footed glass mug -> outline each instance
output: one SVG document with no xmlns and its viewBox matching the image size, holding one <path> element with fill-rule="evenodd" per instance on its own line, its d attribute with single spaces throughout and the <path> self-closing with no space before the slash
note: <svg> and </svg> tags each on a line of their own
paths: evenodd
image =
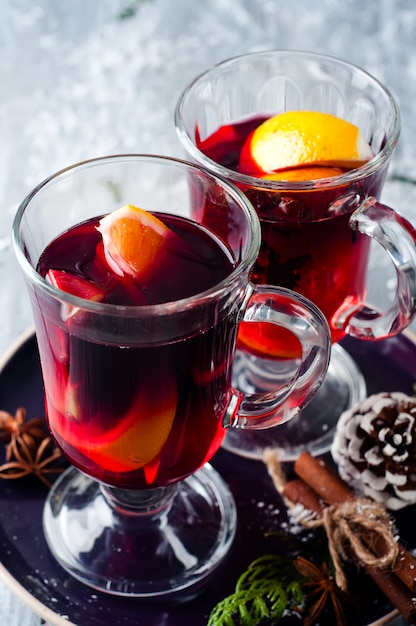
<svg viewBox="0 0 416 626">
<path fill-rule="evenodd" d="M 338 343 L 347 335 L 365 340 L 379 340 L 398 333 L 408 325 L 414 315 L 416 291 L 416 251 L 413 227 L 397 213 L 378 202 L 391 157 L 399 136 L 400 118 L 397 104 L 388 90 L 366 72 L 341 60 L 313 53 L 274 50 L 244 55 L 222 62 L 196 78 L 184 91 L 178 102 L 175 113 L 176 129 L 188 158 L 238 186 L 252 202 L 261 221 L 262 243 L 253 274 L 253 282 L 280 285 L 303 294 L 321 309 L 330 324 L 333 346 L 328 374 L 316 397 L 307 408 L 286 426 L 257 433 L 229 432 L 223 445 L 230 451 L 260 459 L 266 446 L 279 446 L 281 459 L 294 459 L 305 448 L 315 455 L 329 450 L 336 422 L 341 412 L 366 395 L 365 381 L 353 360 Z M 334 171 L 317 180 L 278 180 L 242 173 L 239 169 L 239 159 L 245 140 L 262 121 L 279 113 L 296 110 L 317 111 L 334 115 L 358 126 L 375 156 L 354 169 Z M 242 389 L 266 389 L 275 380 L 297 366 L 295 343 L 286 343 L 279 352 L 269 341 L 270 329 L 244 325 L 240 329 L 238 358 L 235 367 L 235 379 Z M 396 299 L 386 311 L 377 310 L 366 301 L 366 276 L 371 238 L 381 244 L 393 262 L 397 275 Z M 258 362 L 258 353 L 272 355 L 267 366 Z"/>
<path fill-rule="evenodd" d="M 165 157 L 128 155 L 106 157 L 73 165 L 42 182 L 20 205 L 13 226 L 13 247 L 25 277 L 32 304 L 44 382 L 48 428 L 72 466 L 53 486 L 44 509 L 44 531 L 52 552 L 64 568 L 82 582 L 107 593 L 145 598 L 182 598 L 196 593 L 223 561 L 232 542 L 237 522 L 233 496 L 209 462 L 229 428 L 260 428 L 288 420 L 311 400 L 325 375 L 329 359 L 330 341 L 328 325 L 319 310 L 305 298 L 286 289 L 251 285 L 250 274 L 260 246 L 260 227 L 256 213 L 242 192 L 196 165 Z M 238 325 L 241 320 L 263 320 L 295 334 L 302 347 L 301 363 L 295 375 L 268 393 L 245 395 L 232 387 L 232 369 Z M 130 274 L 112 270 L 98 226 L 101 216 L 129 203 L 146 209 L 163 221 L 160 254 L 134 281 Z M 209 204 L 213 210 L 207 214 L 200 210 Z M 214 224 L 210 217 L 213 212 L 218 218 Z"/>
</svg>

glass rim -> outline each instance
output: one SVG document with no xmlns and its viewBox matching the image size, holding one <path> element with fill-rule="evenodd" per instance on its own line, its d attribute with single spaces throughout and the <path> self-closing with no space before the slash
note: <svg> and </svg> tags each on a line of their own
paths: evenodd
<svg viewBox="0 0 416 626">
<path fill-rule="evenodd" d="M 379 80 L 367 71 L 353 63 L 331 55 L 300 50 L 271 49 L 246 53 L 231 57 L 213 65 L 196 76 L 184 89 L 177 100 L 174 113 L 174 122 L 178 137 L 190 156 L 199 164 L 221 177 L 238 184 L 273 191 L 289 191 L 309 190 L 335 187 L 361 180 L 379 170 L 390 157 L 397 144 L 401 128 L 401 116 L 398 104 L 391 91 Z M 390 134 L 381 150 L 363 165 L 336 176 L 304 181 L 297 181 L 262 179 L 255 176 L 244 174 L 221 165 L 208 157 L 196 147 L 185 128 L 182 113 L 187 96 L 201 80 L 206 78 L 209 74 L 245 59 L 275 56 L 288 56 L 326 61 L 331 64 L 343 66 L 360 74 L 368 79 L 385 94 L 393 112 L 394 124 Z"/>
<path fill-rule="evenodd" d="M 250 269 L 256 260 L 261 240 L 261 229 L 258 217 L 250 201 L 233 183 L 219 176 L 200 165 L 175 157 L 145 153 L 124 153 L 91 158 L 74 163 L 59 170 L 47 177 L 31 190 L 17 208 L 12 225 L 12 245 L 15 256 L 26 278 L 45 293 L 62 302 L 90 312 L 109 316 L 146 318 L 156 315 L 170 315 L 198 307 L 202 304 L 219 298 L 228 291 L 233 283 L 238 282 L 240 276 Z M 124 305 L 98 302 L 73 295 L 57 288 L 43 278 L 32 265 L 24 253 L 21 231 L 21 226 L 27 209 L 38 193 L 51 184 L 65 179 L 78 170 L 96 166 L 105 163 L 128 161 L 134 160 L 164 164 L 195 171 L 221 184 L 228 194 L 245 210 L 250 227 L 251 241 L 247 253 L 227 276 L 211 288 L 188 297 L 158 304 L 140 305 Z"/>
</svg>

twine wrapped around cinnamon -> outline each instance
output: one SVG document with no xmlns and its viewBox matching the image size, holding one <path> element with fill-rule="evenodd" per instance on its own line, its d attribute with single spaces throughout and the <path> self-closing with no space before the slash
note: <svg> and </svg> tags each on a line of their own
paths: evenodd
<svg viewBox="0 0 416 626">
<path fill-rule="evenodd" d="M 348 500 L 340 505 L 333 505 L 325 509 L 323 515 L 323 522 L 328 538 L 329 549 L 335 568 L 337 585 L 342 589 L 347 589 L 347 582 L 344 572 L 341 557 L 346 560 L 356 559 L 361 566 L 368 568 L 389 569 L 394 570 L 400 553 L 400 548 L 394 537 L 390 518 L 383 506 L 366 499 L 357 498 Z M 384 546 L 379 545 L 376 550 L 374 543 L 380 544 L 384 542 Z"/>
<path fill-rule="evenodd" d="M 395 538 L 393 524 L 387 512 L 383 506 L 369 499 L 358 497 L 327 463 L 304 452 L 296 460 L 294 468 L 298 478 L 285 482 L 275 451 L 269 451 L 265 457 L 265 461 L 276 488 L 290 505 L 300 504 L 313 514 L 313 518 L 307 518 L 306 525 L 310 526 L 323 524 L 327 533 L 329 549 L 336 569 L 336 581 L 339 587 L 345 589 L 347 583 L 343 567 L 343 559 L 356 560 L 373 579 L 407 621 L 416 625 L 416 559 L 399 544 Z"/>
</svg>

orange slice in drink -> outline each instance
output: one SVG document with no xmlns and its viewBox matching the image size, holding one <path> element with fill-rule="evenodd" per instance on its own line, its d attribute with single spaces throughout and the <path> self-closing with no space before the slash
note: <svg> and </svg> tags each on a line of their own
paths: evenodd
<svg viewBox="0 0 416 626">
<path fill-rule="evenodd" d="M 45 280 L 58 289 L 70 294 L 84 299 L 98 302 L 104 300 L 105 292 L 98 285 L 84 278 L 63 270 L 49 269 L 45 276 Z M 50 330 L 51 336 L 53 333 L 54 341 L 50 341 L 50 350 L 59 363 L 68 358 L 68 336 L 66 332 L 57 326 L 51 326 Z M 64 322 L 69 325 L 79 322 L 82 315 L 80 307 L 67 303 L 62 302 L 61 307 L 61 317 Z M 46 367 L 46 361 L 44 366 Z"/>
<path fill-rule="evenodd" d="M 104 290 L 96 284 L 84 278 L 63 270 L 49 269 L 44 278 L 58 289 L 65 292 L 83 299 L 99 302 L 104 298 L 105 294 Z M 79 311 L 79 307 L 67 304 L 64 307 L 63 317 L 66 320 L 72 317 Z"/>
<path fill-rule="evenodd" d="M 257 175 L 309 165 L 324 165 L 348 169 L 358 167 L 373 157 L 373 152 L 358 127 L 345 120 L 330 114 L 316 111 L 286 111 L 270 118 L 261 124 L 250 134 L 242 148 L 239 165 L 240 172 Z"/>
<path fill-rule="evenodd" d="M 96 301 L 102 300 L 105 294 L 103 290 L 97 285 L 83 278 L 63 270 L 49 269 L 45 277 L 47 281 L 57 288 L 70 294 L 84 299 Z"/>
<path fill-rule="evenodd" d="M 277 325 L 261 322 L 242 322 L 239 327 L 237 344 L 239 348 L 259 357 L 269 359 L 293 359 L 302 357 L 302 347 L 296 336 L 288 330 Z"/>
<path fill-rule="evenodd" d="M 152 461 L 160 452 L 165 444 L 171 430 L 177 407 L 177 391 L 176 378 L 170 375 L 170 382 L 164 386 L 163 392 L 156 397 L 149 398 L 147 390 L 139 393 L 134 405 L 127 414 L 116 427 L 103 434 L 97 436 L 96 440 L 91 440 L 84 450 L 79 445 L 78 449 L 103 469 L 118 472 L 127 472 L 142 468 Z"/>
<path fill-rule="evenodd" d="M 313 181 L 326 178 L 340 176 L 346 171 L 343 168 L 319 165 L 317 166 L 304 166 L 276 171 L 271 173 L 261 174 L 261 178 L 271 180 L 275 180 L 295 182 L 306 181 Z"/>
<path fill-rule="evenodd" d="M 149 212 L 129 204 L 117 209 L 101 219 L 97 228 L 102 236 L 107 262 L 114 272 L 119 275 L 127 274 L 136 278 L 145 273 L 152 267 L 159 252 L 171 230 L 159 219 Z"/>
<path fill-rule="evenodd" d="M 155 459 L 162 449 L 170 433 L 175 416 L 178 402 L 176 377 L 173 365 L 169 366 L 165 362 L 161 367 L 159 373 L 163 382 L 161 393 L 156 395 L 150 393 L 151 385 L 150 377 L 155 375 L 155 372 L 145 372 L 141 378 L 139 390 L 128 411 L 120 418 L 115 418 L 115 426 L 103 430 L 99 416 L 91 418 L 87 423 L 81 418 L 77 397 L 79 390 L 68 383 L 64 391 L 60 407 L 54 404 L 58 410 L 53 419 L 53 426 L 64 448 L 67 443 L 106 471 L 119 472 L 128 472 L 142 468 Z"/>
</svg>

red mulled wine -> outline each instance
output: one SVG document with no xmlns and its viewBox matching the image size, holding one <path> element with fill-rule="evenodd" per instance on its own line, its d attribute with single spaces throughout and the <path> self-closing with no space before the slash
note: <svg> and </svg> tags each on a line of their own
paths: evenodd
<svg viewBox="0 0 416 626">
<path fill-rule="evenodd" d="M 339 209 L 341 198 L 353 198 L 355 192 L 361 196 L 378 196 L 385 177 L 385 167 L 376 172 L 350 182 L 344 180 L 338 183 L 321 185 L 317 180 L 313 185 L 284 183 L 278 188 L 239 184 L 257 211 L 262 226 L 262 243 L 253 275 L 254 282 L 278 285 L 301 293 L 315 303 L 323 312 L 331 325 L 333 343 L 343 339 L 345 331 L 332 325 L 333 317 L 347 305 L 352 311 L 355 303 L 364 300 L 370 238 L 350 229 L 348 225 L 350 216 L 356 205 L 353 201 Z M 243 145 L 250 133 L 266 119 L 258 117 L 222 127 L 202 141 L 196 131 L 196 146 L 209 158 L 229 169 L 237 171 Z M 240 325 L 239 338 L 240 344 L 253 352 L 267 353 L 271 356 L 285 356 L 285 346 L 279 351 L 276 344 L 276 334 L 270 330 L 262 334 L 258 324 L 245 324 Z M 295 342 L 288 343 L 286 336 L 284 342 L 290 349 L 286 351 L 286 357 L 291 358 L 299 353 Z M 342 172 L 336 167 L 333 174 L 338 177 Z M 274 351 L 269 351 L 274 342 Z"/>
<path fill-rule="evenodd" d="M 220 446 L 224 433 L 222 421 L 229 399 L 232 354 L 235 341 L 236 319 L 231 315 L 221 317 L 212 325 L 212 314 L 204 316 L 207 304 L 201 307 L 200 330 L 189 336 L 189 315 L 195 316 L 195 311 L 187 312 L 184 300 L 181 329 L 175 342 L 158 341 L 154 317 L 143 321 L 152 328 L 150 342 L 122 346 L 116 341 L 118 328 L 114 328 L 115 342 L 95 340 L 94 324 L 108 324 L 108 338 L 112 335 L 115 316 L 96 316 L 86 308 L 62 302 L 60 312 L 53 311 L 39 319 L 38 340 L 49 344 L 42 351 L 46 393 L 47 418 L 53 435 L 65 454 L 75 466 L 101 481 L 119 487 L 139 489 L 166 485 L 193 473 L 208 460 Z M 171 235 L 166 238 L 166 248 L 156 269 L 137 280 L 127 275 L 116 275 L 107 264 L 97 220 L 85 222 L 69 230 L 50 243 L 41 256 L 38 266 L 38 272 L 63 290 L 87 299 L 127 308 L 169 302 L 177 302 L 211 288 L 228 276 L 233 268 L 233 262 L 225 248 L 210 231 L 186 219 L 165 214 L 157 215 L 169 228 Z M 133 316 L 129 323 L 137 323 Z"/>
</svg>

